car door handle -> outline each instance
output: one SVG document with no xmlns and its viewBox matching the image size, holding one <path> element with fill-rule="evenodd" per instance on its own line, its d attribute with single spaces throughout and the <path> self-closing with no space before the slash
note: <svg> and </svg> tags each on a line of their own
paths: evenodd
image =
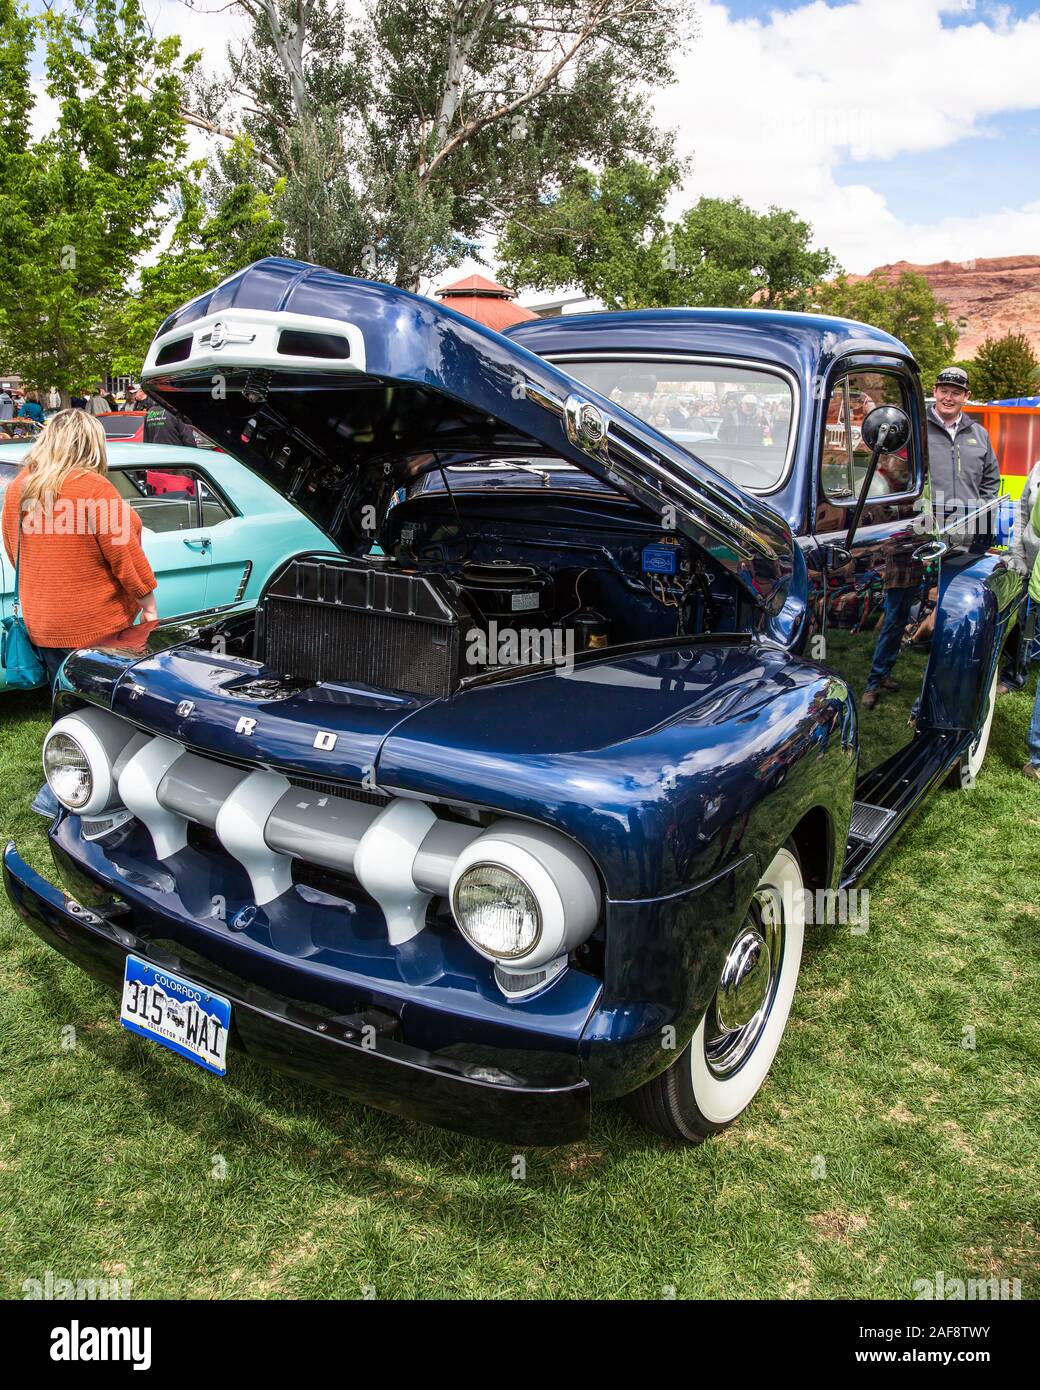
<svg viewBox="0 0 1040 1390">
<path fill-rule="evenodd" d="M 206 538 L 192 539 L 184 538 L 183 542 L 185 546 L 192 550 L 203 553 L 209 550 L 211 546 L 211 538 L 205 537 Z"/>
<path fill-rule="evenodd" d="M 919 563 L 928 563 L 942 558 L 947 552 L 949 548 L 945 542 L 937 539 L 933 539 L 926 542 L 912 551 L 912 558 Z"/>
</svg>

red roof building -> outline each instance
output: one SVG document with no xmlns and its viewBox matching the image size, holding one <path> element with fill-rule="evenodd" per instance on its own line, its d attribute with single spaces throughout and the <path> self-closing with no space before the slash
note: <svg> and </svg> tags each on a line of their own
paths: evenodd
<svg viewBox="0 0 1040 1390">
<path fill-rule="evenodd" d="M 447 306 L 495 330 L 501 330 L 516 323 L 538 317 L 532 311 L 514 303 L 514 293 L 481 274 L 472 274 L 435 292 Z"/>
</svg>

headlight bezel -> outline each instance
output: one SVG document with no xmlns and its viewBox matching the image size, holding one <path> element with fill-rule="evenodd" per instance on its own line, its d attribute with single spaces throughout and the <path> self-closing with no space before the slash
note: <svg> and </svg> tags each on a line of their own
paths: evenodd
<svg viewBox="0 0 1040 1390">
<path fill-rule="evenodd" d="M 599 919 L 602 900 L 598 876 L 590 858 L 581 848 L 558 831 L 512 818 L 496 821 L 462 850 L 453 867 L 447 896 L 457 928 L 470 946 L 505 974 L 524 975 L 566 960 L 567 955 L 593 933 Z M 510 872 L 523 884 L 537 905 L 542 930 L 525 951 L 504 958 L 488 950 L 464 931 L 457 908 L 457 887 L 467 871 L 479 864 Z"/>
</svg>

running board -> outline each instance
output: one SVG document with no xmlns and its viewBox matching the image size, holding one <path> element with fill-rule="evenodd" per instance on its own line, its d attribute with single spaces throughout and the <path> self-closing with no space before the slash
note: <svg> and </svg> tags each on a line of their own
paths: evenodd
<svg viewBox="0 0 1040 1390">
<path fill-rule="evenodd" d="M 852 816 L 848 833 L 848 841 L 856 841 L 868 844 L 874 844 L 881 838 L 889 824 L 894 818 L 896 813 L 892 810 L 856 800 L 853 804 Z"/>
</svg>

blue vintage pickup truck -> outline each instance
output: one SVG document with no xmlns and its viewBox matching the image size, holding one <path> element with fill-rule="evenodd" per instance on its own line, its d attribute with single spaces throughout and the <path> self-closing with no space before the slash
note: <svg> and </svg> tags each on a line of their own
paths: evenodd
<svg viewBox="0 0 1040 1390">
<path fill-rule="evenodd" d="M 910 816 L 943 784 L 969 788 L 985 757 L 1000 661 L 1013 658 L 1021 582 L 990 549 L 987 516 L 948 518 L 927 505 L 923 394 L 914 360 L 900 341 L 863 324 L 767 311 L 670 310 L 551 318 L 499 335 L 422 297 L 286 259 L 258 263 L 173 314 L 159 329 L 146 363 L 147 388 L 306 511 L 344 553 L 299 555 L 275 573 L 253 611 L 103 644 L 66 662 L 43 752 L 57 888 L 6 847 L 6 891 L 26 923 L 59 951 L 120 991 L 122 1023 L 221 1075 L 238 1047 L 279 1069 L 388 1111 L 516 1144 L 570 1141 L 586 1133 L 592 1099 L 622 1097 L 653 1130 L 694 1143 L 734 1122 L 764 1083 L 791 1013 L 806 929 L 871 869 Z"/>
</svg>

